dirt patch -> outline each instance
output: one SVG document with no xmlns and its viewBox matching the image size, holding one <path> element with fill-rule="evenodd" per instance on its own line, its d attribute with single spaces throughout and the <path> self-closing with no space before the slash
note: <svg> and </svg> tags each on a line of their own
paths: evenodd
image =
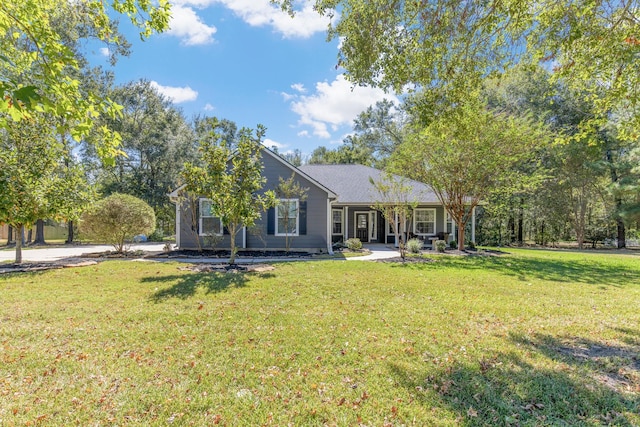
<svg viewBox="0 0 640 427">
<path fill-rule="evenodd" d="M 265 264 L 251 264 L 241 265 L 235 264 L 231 265 L 227 264 L 197 264 L 180 267 L 177 269 L 183 271 L 206 272 L 234 273 L 257 272 L 265 272 L 275 270 L 275 267 Z"/>
<path fill-rule="evenodd" d="M 591 343 L 584 343 L 576 342 L 575 345 L 564 345 L 555 347 L 556 351 L 581 363 L 589 363 L 596 366 L 596 372 L 592 375 L 596 381 L 606 387 L 619 392 L 622 391 L 636 393 L 640 393 L 640 349 L 636 347 L 630 347 L 614 345 L 599 345 Z"/>
</svg>

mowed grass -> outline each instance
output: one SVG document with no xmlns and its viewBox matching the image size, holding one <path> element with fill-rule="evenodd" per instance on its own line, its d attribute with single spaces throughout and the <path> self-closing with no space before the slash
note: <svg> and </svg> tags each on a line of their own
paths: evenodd
<svg viewBox="0 0 640 427">
<path fill-rule="evenodd" d="M 510 254 L 497 257 L 439 257 L 435 262 L 403 265 L 353 261 L 322 261 L 278 264 L 271 272 L 244 274 L 200 274 L 179 270 L 176 263 L 105 262 L 97 266 L 0 277 L 0 425 L 340 425 L 640 425 L 640 257 L 509 249 Z"/>
</svg>

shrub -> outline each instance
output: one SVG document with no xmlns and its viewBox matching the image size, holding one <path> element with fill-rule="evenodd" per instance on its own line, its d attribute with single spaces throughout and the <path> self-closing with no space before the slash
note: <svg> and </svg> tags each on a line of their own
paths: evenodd
<svg viewBox="0 0 640 427">
<path fill-rule="evenodd" d="M 451 240 L 449 243 L 449 247 L 452 249 L 457 249 L 457 241 L 455 240 Z"/>
<path fill-rule="evenodd" d="M 155 215 L 153 209 L 145 202 L 133 196 L 117 193 L 95 203 L 92 207 L 81 216 L 80 229 L 83 234 L 94 241 L 112 244 L 117 252 L 123 252 L 126 241 L 130 241 L 135 235 L 143 234 L 147 235 L 152 233 L 155 229 Z"/>
<path fill-rule="evenodd" d="M 446 241 L 442 240 L 436 240 L 434 244 L 435 248 L 438 252 L 445 252 L 445 250 L 447 245 Z"/>
<path fill-rule="evenodd" d="M 407 240 L 407 248 L 409 252 L 414 253 L 418 253 L 422 250 L 423 246 L 423 241 L 419 239 L 415 238 L 414 238 Z"/>
<path fill-rule="evenodd" d="M 476 248 L 475 242 L 471 241 L 469 241 L 466 246 L 468 248 L 466 249 L 475 250 Z"/>
<path fill-rule="evenodd" d="M 345 244 L 349 250 L 355 251 L 363 249 L 362 248 L 362 242 L 357 238 L 352 238 L 347 240 L 346 240 Z"/>
</svg>

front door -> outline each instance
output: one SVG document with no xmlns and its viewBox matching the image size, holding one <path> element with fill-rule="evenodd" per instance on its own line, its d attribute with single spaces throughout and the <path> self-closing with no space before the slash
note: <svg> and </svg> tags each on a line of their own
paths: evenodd
<svg viewBox="0 0 640 427">
<path fill-rule="evenodd" d="M 356 237 L 362 241 L 360 242 L 368 242 L 369 240 L 368 236 L 370 231 L 369 228 L 369 213 L 356 213 Z"/>
</svg>

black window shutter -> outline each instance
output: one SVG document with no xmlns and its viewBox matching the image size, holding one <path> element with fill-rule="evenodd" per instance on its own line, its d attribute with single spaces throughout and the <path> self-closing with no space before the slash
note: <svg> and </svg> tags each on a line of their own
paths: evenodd
<svg viewBox="0 0 640 427">
<path fill-rule="evenodd" d="M 192 224 L 192 230 L 194 230 L 199 236 L 200 232 L 199 228 L 200 222 L 200 199 L 196 199 L 196 203 L 191 205 L 195 205 L 195 224 Z"/>
<path fill-rule="evenodd" d="M 229 233 L 229 231 L 227 227 L 225 226 L 223 226 L 223 233 L 224 235 L 228 235 Z"/>
<path fill-rule="evenodd" d="M 306 235 L 307 233 L 307 202 L 302 200 L 299 204 L 299 224 L 300 228 L 299 233 L 301 235 Z"/>
<path fill-rule="evenodd" d="M 275 233 L 275 209 L 272 207 L 267 210 L 267 234 L 270 235 L 274 235 Z"/>
</svg>

